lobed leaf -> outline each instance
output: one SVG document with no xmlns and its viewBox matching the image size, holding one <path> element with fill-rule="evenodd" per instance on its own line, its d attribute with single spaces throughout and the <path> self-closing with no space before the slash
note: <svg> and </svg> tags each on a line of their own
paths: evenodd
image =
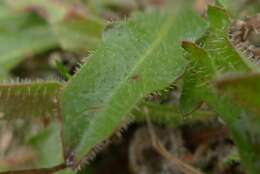
<svg viewBox="0 0 260 174">
<path fill-rule="evenodd" d="M 61 102 L 62 109 L 64 143 L 67 152 L 73 151 L 75 154 L 76 161 L 81 160 L 98 144 L 107 139 L 117 130 L 122 120 L 138 101 L 151 92 L 164 88 L 171 84 L 174 80 L 182 74 L 187 62 L 182 56 L 182 51 L 179 42 L 184 39 L 194 40 L 201 36 L 205 29 L 205 24 L 203 20 L 187 9 L 178 14 L 176 18 L 174 14 L 163 14 L 159 12 L 154 12 L 146 15 L 138 14 L 127 21 L 117 23 L 105 34 L 103 43 L 88 60 L 66 86 L 64 92 Z"/>
</svg>

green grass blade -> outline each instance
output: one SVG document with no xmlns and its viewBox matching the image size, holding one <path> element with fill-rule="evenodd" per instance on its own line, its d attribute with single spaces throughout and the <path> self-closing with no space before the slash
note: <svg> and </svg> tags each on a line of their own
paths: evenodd
<svg viewBox="0 0 260 174">
<path fill-rule="evenodd" d="M 182 56 L 182 50 L 179 44 L 182 39 L 194 40 L 201 36 L 205 28 L 205 22 L 192 12 L 187 10 L 177 15 L 170 14 L 166 15 L 158 12 L 154 12 L 146 15 L 138 14 L 126 22 L 120 22 L 113 26 L 105 35 L 103 43 L 88 59 L 88 61 L 70 81 L 65 88 L 62 100 L 62 112 L 64 132 L 64 143 L 67 151 L 73 151 L 77 160 L 81 160 L 87 154 L 98 144 L 110 137 L 112 133 L 116 131 L 123 119 L 136 103 L 145 96 L 153 91 L 164 88 L 171 84 L 178 76 L 182 74 L 187 62 Z"/>
</svg>

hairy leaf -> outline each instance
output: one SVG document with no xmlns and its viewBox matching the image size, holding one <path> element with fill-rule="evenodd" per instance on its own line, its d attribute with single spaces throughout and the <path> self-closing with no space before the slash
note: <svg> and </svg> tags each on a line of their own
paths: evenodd
<svg viewBox="0 0 260 174">
<path fill-rule="evenodd" d="M 212 84 L 211 83 L 216 75 L 212 75 L 210 79 L 210 74 L 201 73 L 200 72 L 192 74 L 195 80 L 194 85 L 195 89 L 192 89 L 195 94 L 191 95 L 196 99 L 207 103 L 209 106 L 211 108 L 219 114 L 227 124 L 238 147 L 241 157 L 243 163 L 251 173 L 256 173 L 259 171 L 258 166 L 256 161 L 259 161 L 259 156 L 258 152 L 255 148 L 259 142 L 259 130 L 257 125 L 259 125 L 259 121 L 255 114 L 248 112 L 242 108 L 240 108 L 228 99 L 215 92 Z M 200 58 L 197 53 L 202 49 L 191 44 L 189 50 L 185 45 L 186 50 L 190 51 L 192 58 L 196 60 Z M 202 61 L 196 61 L 199 63 L 194 64 L 194 68 L 199 70 L 208 68 L 208 64 L 203 64 Z M 190 49 L 199 49 L 200 50 L 195 51 Z M 190 77 L 191 75 L 187 74 L 186 77 Z M 201 81 L 202 78 L 205 81 Z M 193 73 L 191 71 L 188 73 Z"/>
<path fill-rule="evenodd" d="M 210 58 L 205 50 L 192 43 L 188 42 L 184 42 L 183 41 L 182 46 L 186 51 L 190 53 L 188 56 L 190 60 L 190 65 L 187 69 L 187 71 L 184 76 L 184 83 L 180 100 L 180 110 L 182 114 L 186 115 L 190 113 L 199 108 L 203 101 L 204 93 L 205 92 L 201 90 L 201 88 L 205 88 L 210 84 L 210 80 L 215 73 L 215 66 L 213 60 Z"/>
<path fill-rule="evenodd" d="M 201 90 L 201 86 L 207 84 L 207 80 L 202 77 L 210 71 L 206 69 L 212 68 L 210 70 L 215 76 L 219 76 L 227 72 L 248 72 L 254 70 L 256 70 L 254 65 L 251 64 L 249 60 L 239 53 L 233 46 L 229 40 L 228 36 L 230 23 L 230 17 L 226 11 L 218 7 L 209 6 L 208 11 L 208 19 L 210 26 L 208 34 L 205 36 L 205 40 L 202 40 L 200 44 L 205 50 L 205 51 L 197 49 L 189 50 L 196 60 L 192 59 L 191 61 L 189 69 L 187 70 L 191 71 L 184 76 L 184 86 L 181 98 L 181 105 L 180 109 L 184 115 L 193 111 L 200 106 L 201 102 L 202 102 L 201 98 L 205 94 L 201 93 L 197 93 Z M 205 60 L 202 63 L 206 66 L 196 66 L 200 60 Z M 191 48 L 195 46 L 190 45 Z"/>
<path fill-rule="evenodd" d="M 229 28 L 231 23 L 230 15 L 229 17 L 228 12 L 223 9 L 217 7 L 209 6 L 208 11 L 208 18 L 210 25 L 210 30 L 206 40 L 205 47 L 215 63 L 217 71 L 217 74 L 225 73 L 227 71 L 242 72 L 240 71 L 247 72 L 249 71 L 253 68 L 247 59 L 236 50 L 233 46 L 229 40 L 228 36 L 229 32 Z"/>
<path fill-rule="evenodd" d="M 124 117 L 133 107 L 142 98 L 153 91 L 161 89 L 171 84 L 176 78 L 182 74 L 187 62 L 182 56 L 182 51 L 179 45 L 180 40 L 187 39 L 194 40 L 203 34 L 205 23 L 191 11 L 187 11 L 179 13 L 176 18 L 174 14 L 163 14 L 159 12 L 154 12 L 146 15 L 138 14 L 126 22 L 120 22 L 113 26 L 105 35 L 103 43 L 88 60 L 79 71 L 66 86 L 64 92 L 62 99 L 62 110 L 64 133 L 64 141 L 67 151 L 74 151 L 76 160 L 80 160 L 93 149 L 96 145 L 109 138 L 114 131 L 116 131 Z"/>
<path fill-rule="evenodd" d="M 46 82 L 42 81 L 36 82 L 28 82 L 17 82 L 0 84 L 0 112 L 4 119 L 10 119 L 20 117 L 35 117 L 39 116 L 48 117 L 53 116 L 53 111 L 55 103 L 55 97 L 57 98 L 60 92 L 61 84 L 57 82 Z"/>
<path fill-rule="evenodd" d="M 24 164 L 29 162 L 31 167 L 41 168 L 52 167 L 60 164 L 64 162 L 63 155 L 62 141 L 60 135 L 60 128 L 57 116 L 58 109 L 57 98 L 59 97 L 62 85 L 58 82 L 52 81 L 47 82 L 43 81 L 29 82 L 31 81 L 23 81 L 5 82 L 0 85 L 0 123 L 7 123 L 15 133 L 16 146 L 17 150 L 10 151 L 10 155 L 2 156 L 3 160 L 8 162 L 3 166 L 5 170 L 24 169 L 18 166 L 19 163 Z M 18 158 L 16 163 L 15 153 L 19 153 L 21 151 L 20 158 Z M 7 159 L 12 160 L 13 157 L 14 162 L 9 164 Z M 9 147 L 12 148 L 12 143 Z"/>
<path fill-rule="evenodd" d="M 247 109 L 240 107 L 230 100 L 216 92 L 212 85 L 203 85 L 196 89 L 201 96 L 198 97 L 204 101 L 224 119 L 230 130 L 240 152 L 242 162 L 250 173 L 254 174 L 259 173 L 260 169 L 259 164 L 260 158 L 259 151 L 255 148 L 259 146 L 260 139 L 259 128 L 260 120 L 256 114 L 248 111 Z M 196 73 L 196 78 L 198 84 L 201 83 L 200 79 L 205 79 L 204 84 L 211 81 L 216 77 L 218 77 L 222 74 L 228 72 L 250 72 L 253 68 L 247 64 L 232 46 L 227 39 L 225 35 L 227 34 L 224 26 L 228 25 L 228 17 L 225 11 L 216 7 L 209 7 L 209 11 L 208 15 L 210 22 L 212 32 L 205 44 L 206 51 L 209 53 L 208 56 L 203 56 L 212 59 L 215 71 L 214 76 L 208 79 L 205 73 Z M 197 53 L 201 52 L 192 50 L 186 48 L 191 54 L 194 59 L 198 59 L 200 54 Z M 196 61 L 200 64 L 195 64 L 195 69 L 202 69 L 199 67 L 209 68 L 204 62 Z M 193 46 L 192 49 L 199 49 Z"/>
</svg>

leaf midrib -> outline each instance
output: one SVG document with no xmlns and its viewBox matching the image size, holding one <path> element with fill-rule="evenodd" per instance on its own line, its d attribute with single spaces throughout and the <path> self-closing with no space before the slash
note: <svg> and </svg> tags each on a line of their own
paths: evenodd
<svg viewBox="0 0 260 174">
<path fill-rule="evenodd" d="M 122 86 L 126 83 L 127 83 L 128 79 L 135 73 L 138 68 L 145 60 L 160 44 L 163 40 L 168 34 L 173 22 L 172 15 L 169 15 L 165 21 L 161 26 L 160 30 L 157 33 L 156 39 L 151 43 L 151 45 L 140 58 L 129 73 L 126 77 L 122 79 L 117 88 L 115 88 L 114 92 L 112 92 L 107 103 L 110 103 L 113 97 Z"/>
<path fill-rule="evenodd" d="M 116 94 L 119 89 L 123 87 L 123 86 L 128 80 L 131 76 L 152 52 L 159 46 L 162 41 L 168 34 L 174 22 L 172 21 L 174 21 L 173 16 L 175 15 L 169 15 L 166 19 L 164 23 L 162 24 L 160 29 L 158 30 L 156 38 L 147 49 L 144 54 L 140 57 L 137 62 L 127 76 L 125 76 L 118 85 L 119 86 L 115 88 L 110 96 L 107 101 L 105 105 L 106 105 L 101 115 L 96 115 L 99 116 L 99 117 L 105 114 L 108 107 L 111 102 L 111 101 Z M 79 151 L 79 147 L 83 147 L 82 146 L 80 142 L 76 151 Z M 85 134 L 86 135 L 87 132 L 84 132 L 86 133 L 82 136 L 83 138 Z M 110 121 L 113 121 L 111 118 Z M 94 118 L 97 119 L 97 117 Z M 91 126 L 92 125 L 88 126 L 91 127 Z"/>
</svg>

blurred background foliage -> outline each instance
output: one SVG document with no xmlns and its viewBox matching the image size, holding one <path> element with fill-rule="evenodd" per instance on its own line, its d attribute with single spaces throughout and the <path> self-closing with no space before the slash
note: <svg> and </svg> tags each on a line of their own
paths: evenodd
<svg viewBox="0 0 260 174">
<path fill-rule="evenodd" d="M 141 0 L 17 0 L 1 0 L 0 5 L 0 79 L 4 81 L 11 78 L 46 79 L 64 79 L 62 68 L 66 69 L 70 75 L 74 74 L 83 58 L 88 56 L 99 44 L 102 38 L 102 33 L 118 20 L 125 20 L 137 11 L 146 11 L 155 8 L 163 10 L 172 10 L 179 5 L 191 5 L 200 15 L 205 16 L 205 11 L 208 3 L 213 3 L 213 0 Z M 42 117 L 7 119 L 0 113 L 0 170 L 48 167 L 59 164 L 62 160 L 62 146 L 59 134 L 60 126 L 54 115 L 49 117 Z M 205 159 L 198 155 L 196 156 L 198 165 L 204 167 L 210 173 L 219 172 L 221 167 L 222 173 L 244 173 L 240 166 L 236 151 L 231 140 L 222 124 L 212 126 L 212 121 L 208 118 L 215 115 L 207 111 L 200 111 L 195 115 L 199 115 L 198 120 L 190 122 L 175 120 L 172 127 L 183 125 L 179 128 L 187 139 L 191 138 L 191 133 L 195 138 L 189 141 L 187 146 L 194 151 L 205 148 L 209 151 L 203 151 Z M 156 154 L 140 159 L 132 153 L 139 152 L 138 148 L 144 148 L 135 144 L 141 139 L 135 131 L 142 126 L 144 120 L 140 118 L 139 123 L 132 125 L 126 134 L 124 140 L 115 140 L 115 144 L 104 150 L 90 166 L 84 168 L 80 173 L 98 174 L 135 173 L 136 168 L 153 166 L 153 161 L 149 161 L 150 158 L 155 158 Z M 157 115 L 165 117 L 165 122 L 169 122 L 168 115 L 180 114 L 168 104 L 175 101 L 179 94 L 178 83 L 171 93 L 161 97 L 159 101 L 156 97 L 151 99 L 153 102 L 148 104 L 153 111 L 152 116 L 156 122 Z M 252 15 L 260 11 L 259 0 L 219 0 L 229 9 L 232 15 L 236 18 Z M 222 140 L 213 140 L 198 146 L 198 142 L 213 136 L 215 139 L 222 130 Z M 162 133 L 172 136 L 173 128 L 159 128 Z M 230 152 L 224 157 L 219 158 L 218 154 L 226 150 Z M 136 167 L 134 160 L 144 162 Z M 136 110 L 135 116 L 143 113 Z M 206 135 L 200 132 L 209 132 Z M 189 154 L 184 157 L 189 159 Z M 176 141 L 169 138 L 168 136 L 169 141 Z M 221 160 L 225 161 L 224 165 Z"/>
</svg>

